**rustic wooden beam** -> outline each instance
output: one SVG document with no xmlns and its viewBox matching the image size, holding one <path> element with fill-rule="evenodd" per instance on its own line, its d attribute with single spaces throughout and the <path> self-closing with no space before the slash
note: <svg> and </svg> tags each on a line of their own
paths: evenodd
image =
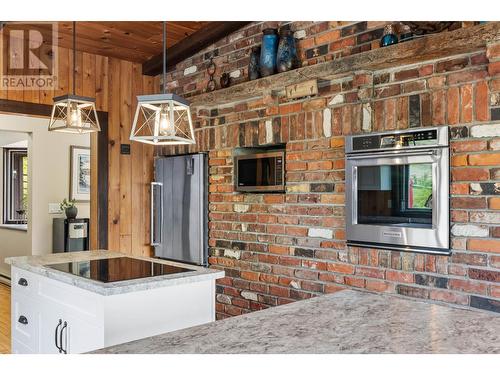
<svg viewBox="0 0 500 375">
<path fill-rule="evenodd" d="M 189 98 L 192 105 L 204 106 L 208 107 L 231 102 L 243 100 L 261 95 L 265 92 L 279 91 L 290 85 L 311 79 L 333 79 L 351 72 L 363 70 L 377 70 L 406 65 L 437 59 L 464 53 L 468 53 L 484 49 L 487 43 L 500 40 L 500 22 L 491 22 L 472 27 L 431 35 L 391 46 L 377 49 L 314 65 L 308 66 L 252 81 L 242 83 L 228 88 L 193 96 Z"/>
<path fill-rule="evenodd" d="M 238 21 L 236 22 L 211 22 L 205 26 L 184 39 L 180 42 L 167 49 L 167 70 L 173 69 L 176 64 L 193 55 L 209 45 L 214 43 L 221 39 L 225 36 L 241 28 L 249 23 L 248 21 Z M 160 54 L 153 57 L 149 60 L 143 63 L 143 75 L 156 76 L 162 72 L 163 56 Z"/>
</svg>

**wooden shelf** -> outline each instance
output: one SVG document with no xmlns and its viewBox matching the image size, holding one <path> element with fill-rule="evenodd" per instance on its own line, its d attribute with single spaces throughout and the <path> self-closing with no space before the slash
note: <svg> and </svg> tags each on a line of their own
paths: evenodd
<svg viewBox="0 0 500 375">
<path fill-rule="evenodd" d="M 304 67 L 252 81 L 244 82 L 228 88 L 198 95 L 189 98 L 192 105 L 211 107 L 232 102 L 240 101 L 261 96 L 265 93 L 284 89 L 288 85 L 299 83 L 308 79 L 331 79 L 354 71 L 371 70 L 377 70 L 406 65 L 477 51 L 484 49 L 488 43 L 500 40 L 500 22 L 491 22 L 485 24 L 432 35 L 406 42 L 353 55 L 327 62 Z"/>
</svg>

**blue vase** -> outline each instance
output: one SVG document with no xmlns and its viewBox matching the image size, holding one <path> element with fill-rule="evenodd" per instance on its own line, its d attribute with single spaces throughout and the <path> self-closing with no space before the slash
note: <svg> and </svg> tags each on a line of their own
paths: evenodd
<svg viewBox="0 0 500 375">
<path fill-rule="evenodd" d="M 296 47 L 295 40 L 291 31 L 291 30 L 286 29 L 280 31 L 280 38 L 278 46 L 277 55 L 277 72 L 283 72 L 291 70 L 298 66 L 298 60 Z"/>
<path fill-rule="evenodd" d="M 383 47 L 398 43 L 398 39 L 393 29 L 393 25 L 386 25 L 384 29 L 384 32 L 380 42 L 380 46 Z"/>
<path fill-rule="evenodd" d="M 263 34 L 260 58 L 260 73 L 262 77 L 270 76 L 276 72 L 276 60 L 278 41 L 277 29 L 268 28 L 263 30 Z"/>
</svg>

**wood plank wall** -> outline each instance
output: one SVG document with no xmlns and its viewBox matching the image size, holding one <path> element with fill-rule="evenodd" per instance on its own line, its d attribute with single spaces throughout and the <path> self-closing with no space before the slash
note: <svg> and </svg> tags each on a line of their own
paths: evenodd
<svg viewBox="0 0 500 375">
<path fill-rule="evenodd" d="M 136 255 L 151 256 L 151 250 L 149 244 L 149 186 L 153 173 L 153 146 L 131 143 L 131 155 L 120 155 L 120 144 L 130 144 L 129 135 L 136 104 L 136 95 L 153 93 L 155 87 L 159 87 L 159 82 L 152 77 L 142 75 L 142 64 L 86 53 L 76 52 L 76 95 L 95 97 L 97 110 L 108 111 L 109 141 L 109 166 L 100 165 L 94 154 L 92 161 L 93 169 L 109 167 L 108 214 L 108 249 Z M 56 89 L 48 90 L 0 91 L 0 98 L 35 103 L 51 104 L 54 96 L 63 95 L 71 91 L 73 82 L 72 68 L 73 64 L 73 54 L 71 50 L 60 47 L 58 51 L 58 83 Z M 104 194 L 95 188 L 91 192 L 91 216 L 97 212 L 97 194 Z M 91 247 L 95 249 L 97 242 L 95 236 L 91 237 Z M 95 150 L 97 137 L 91 138 L 91 148 Z M 92 186 L 96 186 L 96 173 L 91 174 Z M 96 233 L 97 227 L 91 224 L 91 232 Z"/>
</svg>

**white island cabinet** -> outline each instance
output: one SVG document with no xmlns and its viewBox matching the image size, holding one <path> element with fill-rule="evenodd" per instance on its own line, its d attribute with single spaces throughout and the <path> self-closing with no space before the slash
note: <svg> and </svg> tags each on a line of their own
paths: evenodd
<svg viewBox="0 0 500 375">
<path fill-rule="evenodd" d="M 39 257 L 11 258 L 7 260 L 12 266 L 11 311 L 12 353 L 37 353 L 60 354 L 81 353 L 214 321 L 215 317 L 215 280 L 224 276 L 222 271 L 154 259 L 155 263 L 179 266 L 191 269 L 187 272 L 116 282 L 104 283 L 69 274 L 46 267 L 47 264 L 70 262 L 82 260 L 123 257 L 123 254 L 101 251 L 55 254 Z"/>
</svg>

